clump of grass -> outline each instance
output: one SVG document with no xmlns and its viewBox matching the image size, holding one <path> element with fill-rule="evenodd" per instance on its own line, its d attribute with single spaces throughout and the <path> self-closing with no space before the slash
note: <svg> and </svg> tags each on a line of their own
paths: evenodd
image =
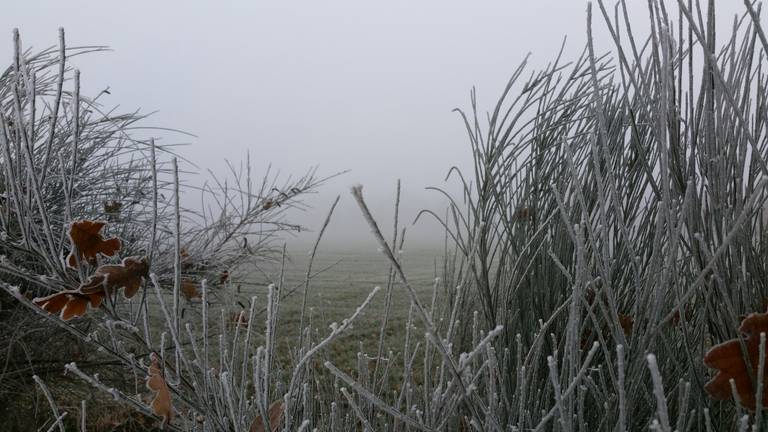
<svg viewBox="0 0 768 432">
<path fill-rule="evenodd" d="M 0 283 L 4 289 L 0 305 L 0 355 L 3 365 L 0 375 L 0 399 L 8 412 L 24 408 L 33 372 L 46 378 L 74 359 L 82 359 L 82 366 L 95 371 L 116 363 L 114 356 L 98 354 L 105 346 L 91 343 L 94 329 L 108 322 L 141 333 L 141 337 L 130 336 L 119 344 L 108 348 L 111 355 L 131 349 L 132 363 L 147 356 L 160 337 L 151 330 L 157 308 L 148 302 L 146 289 L 129 302 L 116 295 L 109 295 L 99 313 L 90 314 L 68 326 L 43 317 L 9 297 L 9 291 L 28 299 L 76 289 L 109 263 L 120 263 L 122 257 L 136 256 L 145 258 L 165 292 L 173 293 L 174 315 L 180 316 L 186 311 L 178 296 L 182 280 L 197 285 L 207 278 L 216 282 L 208 298 L 224 302 L 245 265 L 279 258 L 278 236 L 301 228 L 287 222 L 286 211 L 301 206 L 301 196 L 314 190 L 323 180 L 312 169 L 302 177 L 283 179 L 268 172 L 258 179 L 252 176 L 249 158 L 241 166 L 230 165 L 231 175 L 221 179 L 214 177 L 200 188 L 185 186 L 172 146 L 159 145 L 152 139 L 140 140 L 133 137 L 145 116 L 138 113 L 118 114 L 101 106 L 98 96 L 91 99 L 80 93 L 80 73 L 67 65 L 72 57 L 100 51 L 105 47 L 68 47 L 61 29 L 59 47 L 33 54 L 23 50 L 19 32 L 14 32 L 14 61 L 0 76 Z M 120 254 L 72 263 L 66 256 L 76 249 L 69 234 L 72 222 L 85 220 L 104 221 L 103 235 L 120 239 Z M 205 206 L 195 211 L 181 208 L 179 197 L 184 192 L 198 192 Z M 117 361 L 129 361 L 122 354 Z"/>
<path fill-rule="evenodd" d="M 568 64 L 559 58 L 523 83 L 524 64 L 517 70 L 485 123 L 481 121 L 473 95 L 472 113 L 462 114 L 472 146 L 475 164 L 471 177 L 454 170 L 466 193 L 454 200 L 447 217 L 439 217 L 459 251 L 477 299 L 469 306 L 478 310 L 482 329 L 505 325 L 496 348 L 510 350 L 500 361 L 502 380 L 484 386 L 496 399 L 510 404 L 499 411 L 501 425 L 568 430 L 598 429 L 721 430 L 761 425 L 761 406 L 749 415 L 731 402 L 714 402 L 703 388 L 712 374 L 701 361 L 710 345 L 736 337 L 741 314 L 764 310 L 766 257 L 764 214 L 766 176 L 765 99 L 765 40 L 754 5 L 745 1 L 745 13 L 733 21 L 733 32 L 717 50 L 714 3 L 677 2 L 677 20 L 659 0 L 647 3 L 652 30 L 646 41 L 635 40 L 623 0 L 611 11 L 599 0 L 596 7 L 616 45 L 611 57 L 595 53 L 592 39 L 593 7 L 587 9 L 588 44 L 580 57 Z M 585 352 L 594 342 L 597 350 L 592 357 Z M 752 386 L 761 395 L 762 379 Z M 633 321 L 629 332 L 626 317 Z"/>
<path fill-rule="evenodd" d="M 660 0 L 649 0 L 650 36 L 638 44 L 622 0 L 611 13 L 600 0 L 596 6 L 615 44 L 614 56 L 596 54 L 592 38 L 593 5 L 587 11 L 588 44 L 572 63 L 559 57 L 524 81 L 525 62 L 515 71 L 499 101 L 483 122 L 473 92 L 471 112 L 462 114 L 475 160 L 472 173 L 449 170 L 463 188 L 443 216 L 428 210 L 446 229 L 446 246 L 442 269 L 429 299 L 411 285 L 400 251 L 404 236 L 398 216 L 399 183 L 391 241 L 368 208 L 360 186 L 351 191 L 389 265 L 385 304 L 376 350 L 357 352 L 356 370 L 344 371 L 330 358 L 327 348 L 352 326 L 380 289 L 376 288 L 348 318 L 318 333 L 304 305 L 312 286 L 312 259 L 300 290 L 299 336 L 287 366 L 275 363 L 282 299 L 289 290 L 281 273 L 268 288 L 266 299 L 251 298 L 233 326 L 228 311 L 210 302 L 221 266 L 202 263 L 187 268 L 186 221 L 176 198 L 164 213 L 157 211 L 157 158 L 149 157 L 151 220 L 136 242 L 152 239 L 143 251 L 151 257 L 150 281 L 140 302 L 116 303 L 88 316 L 89 329 L 47 316 L 10 283 L 1 285 L 17 302 L 102 352 L 135 381 L 114 386 L 71 361 L 65 370 L 127 406 L 161 422 L 165 416 L 140 397 L 139 383 L 149 375 L 164 377 L 176 419 L 159 424 L 174 430 L 481 430 L 485 431 L 686 430 L 760 430 L 764 425 L 765 338 L 758 314 L 743 322 L 751 336 L 743 340 L 737 330 L 743 314 L 763 310 L 766 291 L 765 199 L 767 142 L 764 64 L 768 46 L 756 9 L 750 2 L 719 49 L 715 35 L 715 4 L 678 1 L 676 18 Z M 8 171 L 3 184 L 11 187 L 3 224 L 19 223 L 12 246 L 28 241 L 33 251 L 53 251 L 48 260 L 61 256 L 66 242 L 46 234 L 47 206 L 34 194 L 37 175 L 26 173 L 16 157 L 5 157 L 19 171 Z M 710 395 L 706 384 L 714 374 L 704 364 L 711 346 L 744 347 L 741 367 L 732 398 Z M 201 297 L 198 314 L 183 315 L 179 294 L 185 270 L 199 270 Z M 28 286 L 42 273 L 59 289 L 81 282 L 88 272 L 87 266 L 77 275 L 24 271 L 14 261 L 7 272 Z M 391 299 L 400 291 L 411 303 L 406 323 L 390 323 Z M 238 236 L 202 229 L 204 240 L 198 257 Z M 273 208 L 261 194 L 255 206 L 246 193 L 241 217 Z M 61 156 L 63 197 L 75 197 L 67 171 L 78 165 Z M 52 424 L 60 424 L 63 414 L 41 380 L 36 381 L 51 405 Z M 384 346 L 384 334 L 393 327 L 402 327 L 403 346 Z M 175 164 L 167 187 L 177 199 L 180 182 Z M 12 74 L 11 89 L 23 88 L 21 66 Z M 25 145 L 5 145 L 7 155 L 24 155 Z M 213 196 L 228 204 L 230 188 L 225 184 Z M 31 108 L 18 102 L 10 108 L 21 119 Z M 161 314 L 161 323 L 149 324 L 149 305 Z M 29 122 L 19 121 L 14 136 L 23 136 Z M 16 208 L 40 222 L 30 227 Z M 53 155 L 78 154 L 66 145 Z M 231 256 L 243 248 L 222 247 Z M 224 209 L 217 221 L 231 221 Z M 228 227 L 252 226 L 248 220 Z M 335 202 L 324 224 L 330 224 Z"/>
</svg>

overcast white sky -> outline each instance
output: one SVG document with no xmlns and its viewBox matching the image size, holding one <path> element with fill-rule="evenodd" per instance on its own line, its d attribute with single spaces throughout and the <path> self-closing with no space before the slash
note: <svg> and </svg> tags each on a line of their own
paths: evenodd
<svg viewBox="0 0 768 432">
<path fill-rule="evenodd" d="M 119 105 L 125 110 L 159 111 L 145 124 L 181 129 L 197 135 L 183 153 L 202 169 L 224 172 L 224 160 L 241 161 L 249 149 L 257 173 L 270 163 L 284 172 L 298 174 L 316 164 L 323 175 L 348 169 L 352 172 L 329 182 L 310 201 L 316 211 L 295 215 L 293 220 L 317 229 L 336 194 L 343 196 L 327 238 L 330 246 L 376 247 L 348 191 L 351 184 L 362 183 L 373 210 L 389 223 L 396 178 L 403 181 L 403 219 L 409 223 L 420 208 L 442 209 L 446 203 L 435 193 L 423 191 L 426 186 L 441 185 L 449 166 L 470 167 L 471 157 L 462 124 L 452 108 L 469 106 L 469 89 L 477 87 L 480 107 L 490 109 L 512 72 L 528 51 L 532 53 L 532 66 L 543 65 L 557 53 L 564 36 L 568 35 L 568 53 L 575 56 L 585 44 L 586 2 L 582 0 L 431 1 L 306 1 L 284 2 L 244 1 L 24 1 L 7 2 L 0 7 L 0 28 L 7 37 L 0 45 L 0 59 L 11 60 L 11 29 L 19 27 L 24 45 L 43 48 L 57 43 L 57 27 L 64 26 L 70 45 L 104 44 L 115 51 L 77 59 L 85 91 L 93 95 L 109 85 L 112 94 L 101 101 L 108 105 Z M 439 242 L 441 236 L 432 222 L 409 228 L 410 246 Z M 743 10 L 742 0 L 717 0 L 720 27 L 726 30 L 734 14 Z M 643 29 L 647 21 L 647 1 L 630 0 L 634 27 Z M 605 50 L 610 47 L 604 32 L 597 31 L 597 41 Z M 163 142 L 188 140 L 175 134 L 162 134 Z M 294 244 L 312 242 L 314 234 L 295 239 Z M 600 16 L 596 13 L 598 28 L 603 28 Z"/>
</svg>

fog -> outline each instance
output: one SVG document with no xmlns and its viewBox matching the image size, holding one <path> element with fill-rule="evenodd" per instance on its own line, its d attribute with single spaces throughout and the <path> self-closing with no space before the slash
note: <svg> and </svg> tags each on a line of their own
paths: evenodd
<svg viewBox="0 0 768 432">
<path fill-rule="evenodd" d="M 305 201 L 313 210 L 291 214 L 291 220 L 316 232 L 336 194 L 342 199 L 327 234 L 328 247 L 376 248 L 348 188 L 361 183 L 373 211 L 389 230 L 396 179 L 402 179 L 402 220 L 409 225 L 407 247 L 418 248 L 438 245 L 443 238 L 439 227 L 429 219 L 410 227 L 416 212 L 425 207 L 441 213 L 447 202 L 437 193 L 424 190 L 428 186 L 441 186 L 458 193 L 456 185 L 442 183 L 451 165 L 471 170 L 471 156 L 463 125 L 453 108 L 468 108 L 470 89 L 477 88 L 480 109 L 490 110 L 513 71 L 529 51 L 532 69 L 547 64 L 557 53 L 567 34 L 566 58 L 576 56 L 586 43 L 586 2 L 576 0 L 496 1 L 391 1 L 381 2 L 335 1 L 272 2 L 252 1 L 162 1 L 100 2 L 52 1 L 8 2 L 0 8 L 0 27 L 8 37 L 0 45 L 0 58 L 11 64 L 11 29 L 19 27 L 25 47 L 45 48 L 57 43 L 57 27 L 65 27 L 68 45 L 109 45 L 114 51 L 72 59 L 73 64 L 81 69 L 84 93 L 94 95 L 108 86 L 111 92 L 100 100 L 109 107 L 120 104 L 119 110 L 156 112 L 144 125 L 179 129 L 194 134 L 194 138 L 171 132 L 153 131 L 162 143 L 189 143 L 181 152 L 195 167 L 185 163 L 184 169 L 225 174 L 227 159 L 238 165 L 249 151 L 255 172 L 263 172 L 269 164 L 283 173 L 298 175 L 316 165 L 321 176 L 351 170 L 329 181 Z M 633 30 L 643 35 L 648 16 L 646 1 L 630 1 Z M 741 0 L 718 0 L 718 17 L 730 17 L 744 8 Z M 600 15 L 596 11 L 596 43 L 601 52 L 611 48 Z M 315 232 L 304 233 L 288 241 L 301 249 L 314 240 Z M 721 35 L 732 24 L 720 18 Z"/>
</svg>

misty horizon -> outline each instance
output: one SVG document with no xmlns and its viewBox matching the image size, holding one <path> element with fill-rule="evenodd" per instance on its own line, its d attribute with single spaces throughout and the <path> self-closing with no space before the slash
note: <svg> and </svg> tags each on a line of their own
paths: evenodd
<svg viewBox="0 0 768 432">
<path fill-rule="evenodd" d="M 460 2 L 392 3 L 363 6 L 351 1 L 289 5 L 233 3 L 220 8 L 201 2 L 174 3 L 88 4 L 84 2 L 52 2 L 18 3 L 0 19 L 6 29 L 19 27 L 24 47 L 36 50 L 57 44 L 57 27 L 64 27 L 69 45 L 107 45 L 114 51 L 73 58 L 70 63 L 82 70 L 83 94 L 93 96 L 109 88 L 99 99 L 107 109 L 119 104 L 119 111 L 156 112 L 141 125 L 177 129 L 196 136 L 157 130 L 138 131 L 140 135 L 155 136 L 160 144 L 185 144 L 181 169 L 200 172 L 190 183 L 208 181 L 208 170 L 220 176 L 227 173 L 226 159 L 238 166 L 249 151 L 256 177 L 270 167 L 286 175 L 298 176 L 317 165 L 319 177 L 350 171 L 325 183 L 317 194 L 303 198 L 312 211 L 293 211 L 287 219 L 308 229 L 287 240 L 290 248 L 309 248 L 335 196 L 342 197 L 322 244 L 331 248 L 367 248 L 376 246 L 348 191 L 351 185 L 361 184 L 374 214 L 383 221 L 391 220 L 396 180 L 402 180 L 401 221 L 408 227 L 407 242 L 413 247 L 436 248 L 443 244 L 443 230 L 430 216 L 411 226 L 420 209 L 428 209 L 442 215 L 448 203 L 442 195 L 424 188 L 437 185 L 460 199 L 461 190 L 456 181 L 443 182 L 452 165 L 469 173 L 473 165 L 465 128 L 454 108 L 470 109 L 470 90 L 476 88 L 480 113 L 492 109 L 513 71 L 531 53 L 526 75 L 544 66 L 558 53 L 565 39 L 564 61 L 578 57 L 586 41 L 586 2 L 551 0 L 537 2 L 491 2 L 473 5 Z M 638 23 L 635 32 L 647 35 L 647 4 L 632 4 L 629 11 Z M 613 45 L 600 16 L 595 16 L 596 48 L 607 51 Z M 744 12 L 741 0 L 719 2 L 719 15 L 725 17 Z M 11 59 L 10 32 L 6 44 L 0 44 L 0 58 Z M 193 207 L 199 199 L 188 190 L 182 200 Z M 718 28 L 729 29 L 730 20 L 719 20 Z"/>
</svg>

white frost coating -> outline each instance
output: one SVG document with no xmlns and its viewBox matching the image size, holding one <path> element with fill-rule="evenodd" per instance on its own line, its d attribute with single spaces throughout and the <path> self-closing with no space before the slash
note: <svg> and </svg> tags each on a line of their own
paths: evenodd
<svg viewBox="0 0 768 432">
<path fill-rule="evenodd" d="M 667 409 L 667 403 L 664 391 L 661 375 L 659 371 L 656 356 L 653 354 L 648 354 L 646 357 L 651 374 L 653 385 L 653 391 L 656 398 L 658 419 L 661 424 L 661 428 L 666 431 L 670 429 L 669 415 Z"/>
<path fill-rule="evenodd" d="M 462 366 L 466 364 L 466 360 L 468 357 L 469 356 L 468 353 L 464 352 L 460 354 L 459 359 L 459 364 L 461 368 Z"/>
</svg>

